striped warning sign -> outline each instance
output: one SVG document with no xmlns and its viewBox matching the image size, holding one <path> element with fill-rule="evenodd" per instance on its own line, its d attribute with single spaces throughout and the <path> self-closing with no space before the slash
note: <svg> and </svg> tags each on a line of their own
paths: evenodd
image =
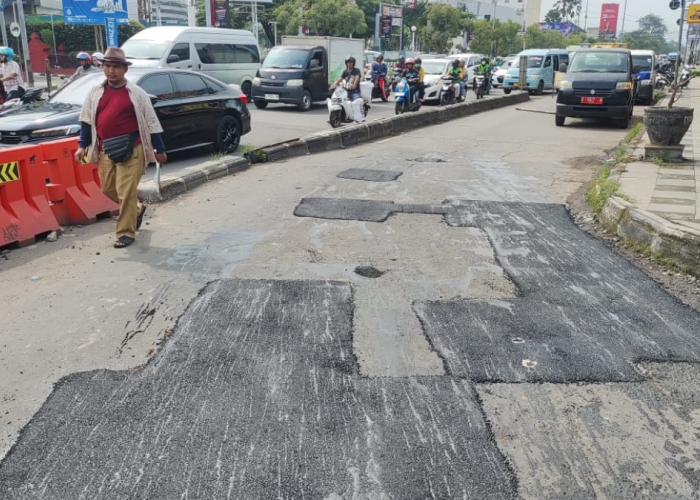
<svg viewBox="0 0 700 500">
<path fill-rule="evenodd" d="M 18 162 L 14 161 L 16 162 L 0 163 L 0 184 L 7 182 L 18 180 L 20 177 L 18 165 Z"/>
</svg>

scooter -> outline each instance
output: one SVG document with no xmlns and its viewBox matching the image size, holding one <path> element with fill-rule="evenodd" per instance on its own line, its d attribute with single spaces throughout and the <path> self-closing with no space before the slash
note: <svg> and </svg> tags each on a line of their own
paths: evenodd
<svg viewBox="0 0 700 500">
<path fill-rule="evenodd" d="M 348 100 L 347 83 L 344 79 L 340 85 L 336 87 L 331 98 L 327 99 L 327 104 L 329 112 L 329 122 L 333 128 L 337 128 L 343 123 L 354 122 L 364 122 L 371 106 L 364 99 L 359 98 L 354 101 Z"/>
<path fill-rule="evenodd" d="M 457 100 L 459 88 L 458 79 L 452 76 L 447 76 L 442 78 L 442 88 L 440 96 L 440 106 L 454 104 Z"/>
<path fill-rule="evenodd" d="M 484 75 L 477 74 L 474 78 L 474 90 L 477 99 L 481 99 L 484 97 L 485 89 L 487 81 Z"/>
<path fill-rule="evenodd" d="M 387 87 L 386 82 L 386 77 L 377 75 L 374 71 L 370 69 L 365 76 L 365 80 L 371 82 L 373 85 L 372 94 L 372 98 L 381 98 L 382 101 L 386 102 L 389 97 L 390 91 Z"/>
<path fill-rule="evenodd" d="M 397 84 L 395 91 L 395 112 L 397 115 L 412 111 L 410 112 L 417 111 L 421 108 L 421 104 L 418 98 L 418 91 L 411 93 L 409 83 L 405 77 Z"/>
<path fill-rule="evenodd" d="M 679 81 L 680 82 L 682 87 L 687 87 L 688 84 L 690 80 L 691 72 L 692 67 L 688 65 L 684 65 L 680 76 Z"/>
<path fill-rule="evenodd" d="M 8 100 L 0 106 L 0 111 L 4 111 L 30 103 L 43 101 L 44 99 L 41 97 L 44 91 L 42 88 L 30 88 L 26 90 L 18 97 L 13 98 Z"/>
</svg>

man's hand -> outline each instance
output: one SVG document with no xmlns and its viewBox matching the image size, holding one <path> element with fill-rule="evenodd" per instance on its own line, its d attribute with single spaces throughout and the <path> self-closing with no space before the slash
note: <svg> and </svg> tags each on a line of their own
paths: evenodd
<svg viewBox="0 0 700 500">
<path fill-rule="evenodd" d="M 86 153 L 86 149 L 84 148 L 79 148 L 75 153 L 74 157 L 76 161 L 80 164 L 84 163 Z"/>
<path fill-rule="evenodd" d="M 155 153 L 156 161 L 162 165 L 166 163 L 167 161 L 167 154 L 165 153 Z"/>
</svg>

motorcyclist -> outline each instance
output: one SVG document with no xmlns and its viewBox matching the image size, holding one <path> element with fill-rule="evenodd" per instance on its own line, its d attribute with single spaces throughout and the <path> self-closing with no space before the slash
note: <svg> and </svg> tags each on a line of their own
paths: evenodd
<svg viewBox="0 0 700 500">
<path fill-rule="evenodd" d="M 453 59 L 450 67 L 446 71 L 444 77 L 450 77 L 454 78 L 453 85 L 459 85 L 460 91 L 456 97 L 459 98 L 461 97 L 461 86 L 460 84 L 462 76 L 462 72 L 459 66 L 459 59 Z"/>
<path fill-rule="evenodd" d="M 466 68 L 466 60 L 462 58 L 459 61 L 459 67 L 461 72 L 460 85 L 460 100 L 464 100 L 466 97 L 467 88 L 468 88 L 467 82 L 468 76 L 468 72 Z"/>
<path fill-rule="evenodd" d="M 405 55 L 400 55 L 398 61 L 394 67 L 394 71 L 400 73 L 402 73 L 405 68 L 406 64 L 406 59 Z"/>
<path fill-rule="evenodd" d="M 496 56 L 495 65 L 496 67 L 500 67 L 502 66 L 504 61 L 502 57 L 498 56 L 497 58 Z"/>
<path fill-rule="evenodd" d="M 94 52 L 91 56 L 92 64 L 95 68 L 100 69 L 102 68 L 102 62 L 101 62 L 104 58 L 104 54 L 100 52 Z"/>
<path fill-rule="evenodd" d="M 348 98 L 353 101 L 360 98 L 360 85 L 361 73 L 359 69 L 355 67 L 356 61 L 354 57 L 348 56 L 345 60 L 346 68 L 339 79 L 335 82 L 334 86 L 338 86 L 343 80 L 346 80 L 346 89 L 348 93 Z"/>
<path fill-rule="evenodd" d="M 376 77 L 385 77 L 388 73 L 388 69 L 387 65 L 383 61 L 383 57 L 380 53 L 375 59 L 375 61 L 372 66 L 372 70 Z"/>
<path fill-rule="evenodd" d="M 67 80 L 66 85 L 87 73 L 98 70 L 92 64 L 92 59 L 90 55 L 86 52 L 80 52 L 76 55 L 76 59 L 78 59 L 80 65 L 74 74 Z"/>
<path fill-rule="evenodd" d="M 14 56 L 14 51 L 8 47 L 0 47 L 0 78 L 7 93 L 7 100 L 20 97 L 24 94 L 22 75 L 19 64 L 13 60 Z"/>
<path fill-rule="evenodd" d="M 406 59 L 405 67 L 402 73 L 402 77 L 406 78 L 406 79 L 409 84 L 409 89 L 411 101 L 414 94 L 419 91 L 420 85 L 420 75 L 419 71 L 415 67 L 415 62 L 413 58 Z"/>
<path fill-rule="evenodd" d="M 415 68 L 418 72 L 418 78 L 419 86 L 418 84 L 419 96 L 419 101 L 422 103 L 425 91 L 425 86 L 424 82 L 425 72 L 422 67 L 422 62 L 421 58 L 415 58 Z"/>
<path fill-rule="evenodd" d="M 490 87 L 490 79 L 491 67 L 488 58 L 485 57 L 481 59 L 481 64 L 475 69 L 475 74 L 479 75 L 483 75 L 485 79 L 485 89 L 484 87 L 485 92 L 489 91 Z"/>
</svg>

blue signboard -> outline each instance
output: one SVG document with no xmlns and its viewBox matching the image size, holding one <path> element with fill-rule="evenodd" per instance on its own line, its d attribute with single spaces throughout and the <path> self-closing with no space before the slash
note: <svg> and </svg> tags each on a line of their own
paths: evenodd
<svg viewBox="0 0 700 500">
<path fill-rule="evenodd" d="M 105 28 L 107 47 L 119 47 L 118 36 L 118 29 L 117 22 L 116 18 L 110 16 L 106 18 L 106 24 Z"/>
<path fill-rule="evenodd" d="M 6 0 L 0 0 L 0 12 L 4 12 L 6 3 Z"/>
<path fill-rule="evenodd" d="M 105 25 L 108 17 L 115 18 L 117 23 L 124 24 L 128 23 L 128 19 L 126 5 L 126 0 L 63 0 L 63 6 L 64 22 L 67 24 L 76 24 Z"/>
</svg>

